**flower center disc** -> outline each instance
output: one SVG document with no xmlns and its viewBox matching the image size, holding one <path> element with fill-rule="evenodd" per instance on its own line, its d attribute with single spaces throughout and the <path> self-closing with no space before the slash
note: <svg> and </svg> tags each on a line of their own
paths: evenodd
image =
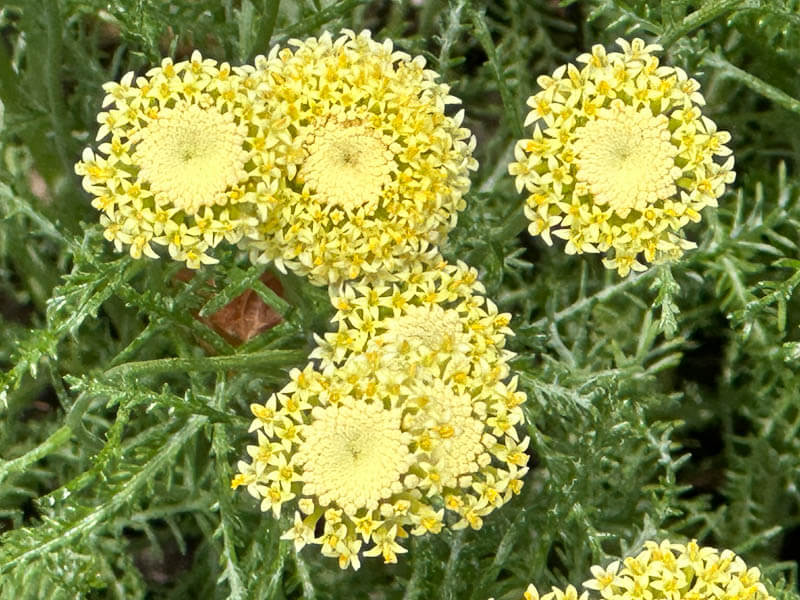
<svg viewBox="0 0 800 600">
<path fill-rule="evenodd" d="M 399 485 L 400 478 L 406 471 L 409 459 L 409 436 L 401 431 L 401 410 L 385 410 L 381 404 L 357 402 L 357 405 L 342 404 L 324 408 L 318 407 L 312 412 L 313 420 L 305 429 L 304 441 L 298 450 L 298 463 L 303 466 L 303 478 L 311 489 L 303 492 L 316 494 L 324 504 L 332 501 L 349 512 L 362 508 L 375 509 L 381 500 L 389 496 Z"/>
<path fill-rule="evenodd" d="M 215 108 L 206 109 L 184 103 L 160 111 L 157 118 L 141 130 L 133 159 L 140 167 L 140 177 L 149 183 L 153 195 L 164 197 L 191 215 L 201 207 L 224 203 L 226 199 L 225 191 L 247 178 L 245 166 L 248 154 L 243 148 L 245 130 L 235 123 L 231 113 L 220 113 Z"/>
<path fill-rule="evenodd" d="M 356 208 L 379 198 L 384 187 L 391 183 L 391 156 L 386 146 L 373 129 L 359 122 L 351 123 L 328 122 L 313 135 L 313 140 L 306 145 L 307 156 L 300 170 L 300 176 L 325 203 L 350 208 Z"/>
<path fill-rule="evenodd" d="M 677 192 L 675 182 L 682 172 L 674 163 L 679 149 L 670 142 L 668 119 L 663 115 L 655 117 L 648 108 L 636 108 L 616 103 L 609 108 L 598 111 L 598 118 L 577 129 L 575 143 L 577 171 L 576 180 L 586 183 L 597 205 L 609 205 L 623 218 L 633 209 L 641 211 L 657 201 L 671 197 Z"/>
</svg>

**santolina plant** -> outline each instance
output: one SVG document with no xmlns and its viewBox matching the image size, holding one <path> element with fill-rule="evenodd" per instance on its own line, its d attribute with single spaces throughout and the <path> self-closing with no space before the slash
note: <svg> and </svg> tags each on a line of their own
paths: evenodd
<svg viewBox="0 0 800 600">
<path fill-rule="evenodd" d="M 231 487 L 243 486 L 278 518 L 285 503 L 297 500 L 293 526 L 282 535 L 299 549 L 314 543 L 343 567 L 359 568 L 361 556 L 381 555 L 389 563 L 406 550 L 397 539 L 443 530 L 446 509 L 459 516 L 452 528 L 482 528 L 482 518 L 520 492 L 527 467 L 529 438 L 521 439 L 516 427 L 524 423 L 516 377 L 508 381 L 510 352 L 504 349 L 510 319 L 485 298 L 475 270 L 438 259 L 438 249 L 463 206 L 475 141 L 461 125 L 463 110 L 454 119 L 444 114 L 445 105 L 458 102 L 421 59 L 394 50 L 391 41 L 374 42 L 369 31 L 289 41 L 294 50 L 275 48 L 252 67 L 231 68 L 193 54 L 191 60 L 175 64 L 166 59 L 146 77 L 107 84 L 98 140 L 111 136 L 97 155 L 88 147 L 76 169 L 101 212 L 106 238 L 128 247 L 132 257 L 157 257 L 150 243 L 166 245 L 171 256 L 194 268 L 215 261 L 205 252 L 223 240 L 240 243 L 254 261 L 289 267 L 318 284 L 329 284 L 338 330 L 318 339 L 306 368 L 292 370 L 290 383 L 264 403 L 251 405 L 259 444 L 250 446 Z M 728 135 L 700 118 L 698 85 L 681 71 L 660 66 L 650 52 L 660 48 L 617 40 L 624 52 L 607 54 L 600 45 L 577 59 L 587 67 L 566 66 L 539 80 L 544 90 L 529 100 L 535 137 L 516 144 L 518 162 L 509 166 L 519 188 L 530 190 L 525 213 L 536 220 L 530 229 L 548 239 L 551 225 L 571 225 L 567 252 L 615 248 L 616 256 L 605 264 L 622 273 L 643 268 L 634 258 L 677 257 L 688 244 L 671 233 L 718 197 L 732 177 L 732 158 L 720 167 L 711 157 L 728 154 Z M 342 282 L 362 276 L 356 285 Z"/>
<path fill-rule="evenodd" d="M 182 596 L 243 598 L 536 598 L 540 600 L 797 600 L 791 527 L 800 519 L 797 356 L 799 182 L 790 132 L 796 129 L 800 88 L 785 68 L 800 61 L 792 3 L 586 0 L 579 2 L 399 1 L 239 2 L 99 3 L 88 0 L 26 0 L 0 7 L 0 365 L 0 600 Z M 745 553 L 771 580 L 727 550 L 650 539 L 686 540 L 694 537 Z M 729 138 L 711 119 L 735 134 L 739 187 L 722 201 L 734 174 Z M 555 237 L 569 254 L 598 253 L 601 257 L 571 257 L 547 247 Z M 649 41 L 620 39 L 613 51 L 607 41 L 645 31 Z M 562 585 L 592 574 L 583 592 Z M 528 123 L 519 111 L 530 92 Z M 662 44 L 675 68 L 661 65 Z"/>
</svg>

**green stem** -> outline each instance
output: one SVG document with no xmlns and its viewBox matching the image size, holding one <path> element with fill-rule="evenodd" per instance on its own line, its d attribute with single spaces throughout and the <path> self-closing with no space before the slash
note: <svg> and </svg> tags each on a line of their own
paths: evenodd
<svg viewBox="0 0 800 600">
<path fill-rule="evenodd" d="M 290 552 L 294 553 L 294 547 L 286 542 L 282 542 L 279 546 L 278 553 L 269 568 L 272 572 L 268 580 L 265 580 L 266 586 L 263 593 L 255 597 L 273 598 L 277 596 L 277 592 L 282 581 L 283 575 L 286 565 L 286 560 Z"/>
<path fill-rule="evenodd" d="M 425 593 L 425 585 L 428 581 L 427 575 L 429 574 L 430 563 L 424 558 L 428 554 L 423 550 L 427 550 L 426 546 L 431 542 L 426 538 L 414 538 L 411 543 L 412 545 L 412 554 L 411 567 L 412 571 L 405 588 L 402 600 L 415 600 L 428 597 Z"/>
<path fill-rule="evenodd" d="M 509 124 L 514 134 L 514 138 L 523 138 L 523 129 L 519 106 L 517 105 L 516 98 L 507 84 L 503 73 L 503 69 L 498 58 L 495 45 L 492 38 L 484 17 L 480 12 L 470 8 L 469 12 L 473 25 L 475 36 L 485 51 L 498 86 L 504 108 L 505 117 L 511 121 Z"/>
<path fill-rule="evenodd" d="M 707 1 L 702 7 L 686 16 L 677 25 L 666 27 L 661 37 L 660 43 L 666 48 L 668 48 L 679 39 L 687 35 L 692 31 L 713 20 L 734 8 L 746 0 L 720 0 L 718 1 Z"/>
<path fill-rule="evenodd" d="M 443 577 L 442 594 L 442 598 L 450 599 L 458 597 L 457 588 L 460 583 L 460 575 L 457 568 L 460 564 L 461 552 L 464 547 L 464 542 L 465 530 L 461 529 L 453 533 L 450 546 L 450 552 Z"/>
<path fill-rule="evenodd" d="M 461 14 L 465 5 L 465 0 L 451 0 L 449 13 L 447 26 L 443 32 L 438 62 L 440 75 L 443 79 L 447 79 L 447 73 L 450 61 L 450 52 L 461 31 Z"/>
<path fill-rule="evenodd" d="M 67 121 L 64 111 L 63 91 L 60 70 L 63 58 L 63 49 L 62 38 L 64 21 L 59 11 L 59 2 L 47 2 L 45 6 L 46 32 L 46 50 L 47 54 L 45 79 L 49 118 L 55 134 L 54 139 L 56 149 L 65 171 L 70 171 L 73 163 L 74 158 L 70 155 L 65 142 L 68 138 Z"/>
<path fill-rule="evenodd" d="M 294 24 L 280 31 L 276 37 L 276 42 L 286 39 L 306 35 L 310 32 L 318 30 L 325 25 L 329 25 L 334 19 L 347 15 L 358 6 L 366 4 L 372 0 L 342 0 L 336 4 L 329 6 Z"/>
<path fill-rule="evenodd" d="M 230 487 L 231 471 L 228 459 L 228 453 L 231 447 L 227 434 L 225 425 L 216 423 L 213 427 L 212 443 L 215 459 L 219 500 L 219 527 L 222 533 L 223 542 L 222 559 L 225 576 L 230 590 L 229 598 L 235 600 L 247 598 L 247 591 L 235 547 L 236 533 L 234 525 L 234 512 Z M 225 388 L 225 377 L 221 373 L 218 377 L 213 402 L 217 410 L 224 412 L 226 407 Z"/>
<path fill-rule="evenodd" d="M 795 113 L 800 113 L 800 102 L 796 99 L 779 89 L 771 85 L 730 63 L 720 56 L 716 54 L 708 54 L 703 59 L 703 63 L 719 69 L 722 76 L 734 79 L 759 94 L 773 101 L 777 104 Z"/>
<path fill-rule="evenodd" d="M 497 159 L 491 172 L 480 185 L 478 189 L 479 192 L 493 192 L 497 183 L 502 179 L 508 176 L 508 165 L 514 157 L 514 149 L 517 142 L 514 139 Z"/>
<path fill-rule="evenodd" d="M 297 575 L 300 580 L 303 590 L 303 598 L 306 600 L 313 600 L 317 598 L 316 591 L 307 564 L 301 558 L 299 553 L 295 552 L 294 555 L 294 559 Z"/>
<path fill-rule="evenodd" d="M 527 229 L 529 222 L 525 216 L 523 206 L 520 204 L 511 211 L 503 220 L 503 224 L 492 229 L 489 234 L 490 239 L 501 241 L 514 238 Z"/>
<path fill-rule="evenodd" d="M 261 42 L 256 48 L 265 53 L 269 48 L 277 19 L 280 5 L 280 0 L 267 0 L 267 4 L 264 11 L 265 15 L 260 31 Z"/>
<path fill-rule="evenodd" d="M 23 471 L 30 465 L 44 457 L 50 454 L 69 440 L 72 434 L 70 427 L 65 425 L 58 429 L 39 445 L 18 458 L 7 461 L 0 461 L 0 483 L 10 474 Z"/>
<path fill-rule="evenodd" d="M 78 444 L 93 453 L 93 462 L 89 469 L 80 473 L 64 485 L 39 498 L 38 502 L 46 502 L 50 500 L 59 500 L 84 488 L 92 483 L 115 456 L 117 450 L 120 446 L 123 432 L 130 419 L 130 408 L 124 405 L 119 408 L 114 422 L 107 432 L 105 444 L 84 428 L 82 417 L 93 397 L 91 394 L 81 393 L 67 416 L 66 421 L 78 440 Z"/>
<path fill-rule="evenodd" d="M 301 361 L 307 356 L 307 352 L 299 350 L 266 350 L 252 354 L 189 358 L 167 358 L 125 363 L 107 370 L 103 375 L 107 378 L 151 375 L 163 373 L 194 371 L 206 371 L 211 372 L 238 369 L 242 370 L 271 368 L 275 369 L 296 364 Z"/>
<path fill-rule="evenodd" d="M 642 273 L 633 274 L 616 284 L 605 288 L 594 294 L 586 297 L 574 303 L 568 307 L 556 313 L 552 318 L 553 323 L 558 323 L 570 316 L 592 306 L 597 302 L 601 302 L 622 291 L 634 286 L 640 282 L 645 281 L 653 277 L 658 270 L 652 268 Z M 547 317 L 544 317 L 530 324 L 534 327 L 544 327 L 550 319 Z"/>
</svg>

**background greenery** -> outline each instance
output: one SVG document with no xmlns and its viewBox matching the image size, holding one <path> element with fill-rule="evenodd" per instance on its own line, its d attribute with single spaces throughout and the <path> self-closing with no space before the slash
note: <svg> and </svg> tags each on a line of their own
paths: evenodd
<svg viewBox="0 0 800 600">
<path fill-rule="evenodd" d="M 800 339 L 798 158 L 800 149 L 800 2 L 793 0 L 597 0 L 573 2 L 542 0 L 20 0 L 0 3 L 0 368 L 0 598 L 458 598 L 517 597 L 526 584 L 578 584 L 589 576 L 588 567 L 638 550 L 643 540 L 668 536 L 733 549 L 764 570 L 770 591 L 780 598 L 796 598 L 800 535 Z M 249 405 L 284 384 L 288 368 L 303 365 L 314 333 L 325 330 L 331 313 L 325 290 L 282 275 L 283 299 L 258 281 L 263 271 L 232 250 L 188 283 L 172 261 L 132 261 L 106 244 L 72 166 L 96 131 L 102 83 L 156 64 L 166 55 L 185 59 L 193 49 L 238 65 L 279 42 L 343 28 L 367 28 L 412 54 L 423 54 L 463 100 L 481 166 L 446 254 L 477 266 L 491 296 L 514 317 L 516 366 L 527 394 L 532 468 L 521 496 L 486 519 L 483 529 L 415 538 L 397 566 L 366 558 L 359 572 L 343 572 L 313 549 L 297 554 L 278 534 L 287 525 L 259 512 L 255 500 L 229 488 L 232 469 L 248 442 Z M 667 46 L 667 60 L 700 79 L 712 119 L 732 133 L 739 177 L 716 211 L 708 210 L 688 234 L 700 245 L 681 262 L 621 280 L 594 256 L 571 257 L 527 235 L 519 197 L 506 170 L 536 78 L 590 48 L 636 34 Z M 202 320 L 249 287 L 284 316 L 282 324 L 238 347 Z"/>
</svg>

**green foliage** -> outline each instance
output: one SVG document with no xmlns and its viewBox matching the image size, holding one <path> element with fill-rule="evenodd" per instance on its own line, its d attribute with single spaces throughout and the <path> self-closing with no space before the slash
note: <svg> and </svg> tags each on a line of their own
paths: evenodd
<svg viewBox="0 0 800 600">
<path fill-rule="evenodd" d="M 0 598 L 212 598 L 517 598 L 526 585 L 581 584 L 591 566 L 637 551 L 644 540 L 667 536 L 731 548 L 764 571 L 770 591 L 782 600 L 796 600 L 800 540 L 800 259 L 800 141 L 794 132 L 800 129 L 800 3 L 795 0 L 596 0 L 555 2 L 547 0 L 222 0 L 13 0 L 0 5 L 0 478 Z M 368 28 L 407 52 L 423 55 L 462 98 L 481 166 L 445 254 L 478 267 L 490 297 L 512 315 L 514 367 L 526 392 L 532 466 L 521 495 L 485 520 L 484 528 L 413 539 L 397 566 L 366 558 L 358 572 L 341 572 L 333 561 L 278 539 L 289 518 L 276 522 L 245 494 L 230 490 L 231 476 L 248 443 L 249 405 L 285 384 L 288 369 L 303 365 L 314 338 L 331 326 L 326 291 L 275 272 L 284 290 L 279 295 L 260 278 L 266 272 L 232 250 L 188 280 L 171 261 L 135 261 L 110 249 L 72 166 L 94 137 L 103 83 L 198 48 L 208 56 L 240 65 L 279 42 L 343 28 Z M 506 170 L 537 78 L 591 47 L 637 34 L 666 46 L 665 60 L 695 74 L 702 84 L 709 116 L 732 134 L 739 178 L 719 204 L 688 232 L 699 247 L 680 261 L 620 280 L 593 256 L 573 257 L 528 236 L 520 199 Z M 280 324 L 238 347 L 206 319 L 248 288 L 284 318 Z"/>
</svg>

